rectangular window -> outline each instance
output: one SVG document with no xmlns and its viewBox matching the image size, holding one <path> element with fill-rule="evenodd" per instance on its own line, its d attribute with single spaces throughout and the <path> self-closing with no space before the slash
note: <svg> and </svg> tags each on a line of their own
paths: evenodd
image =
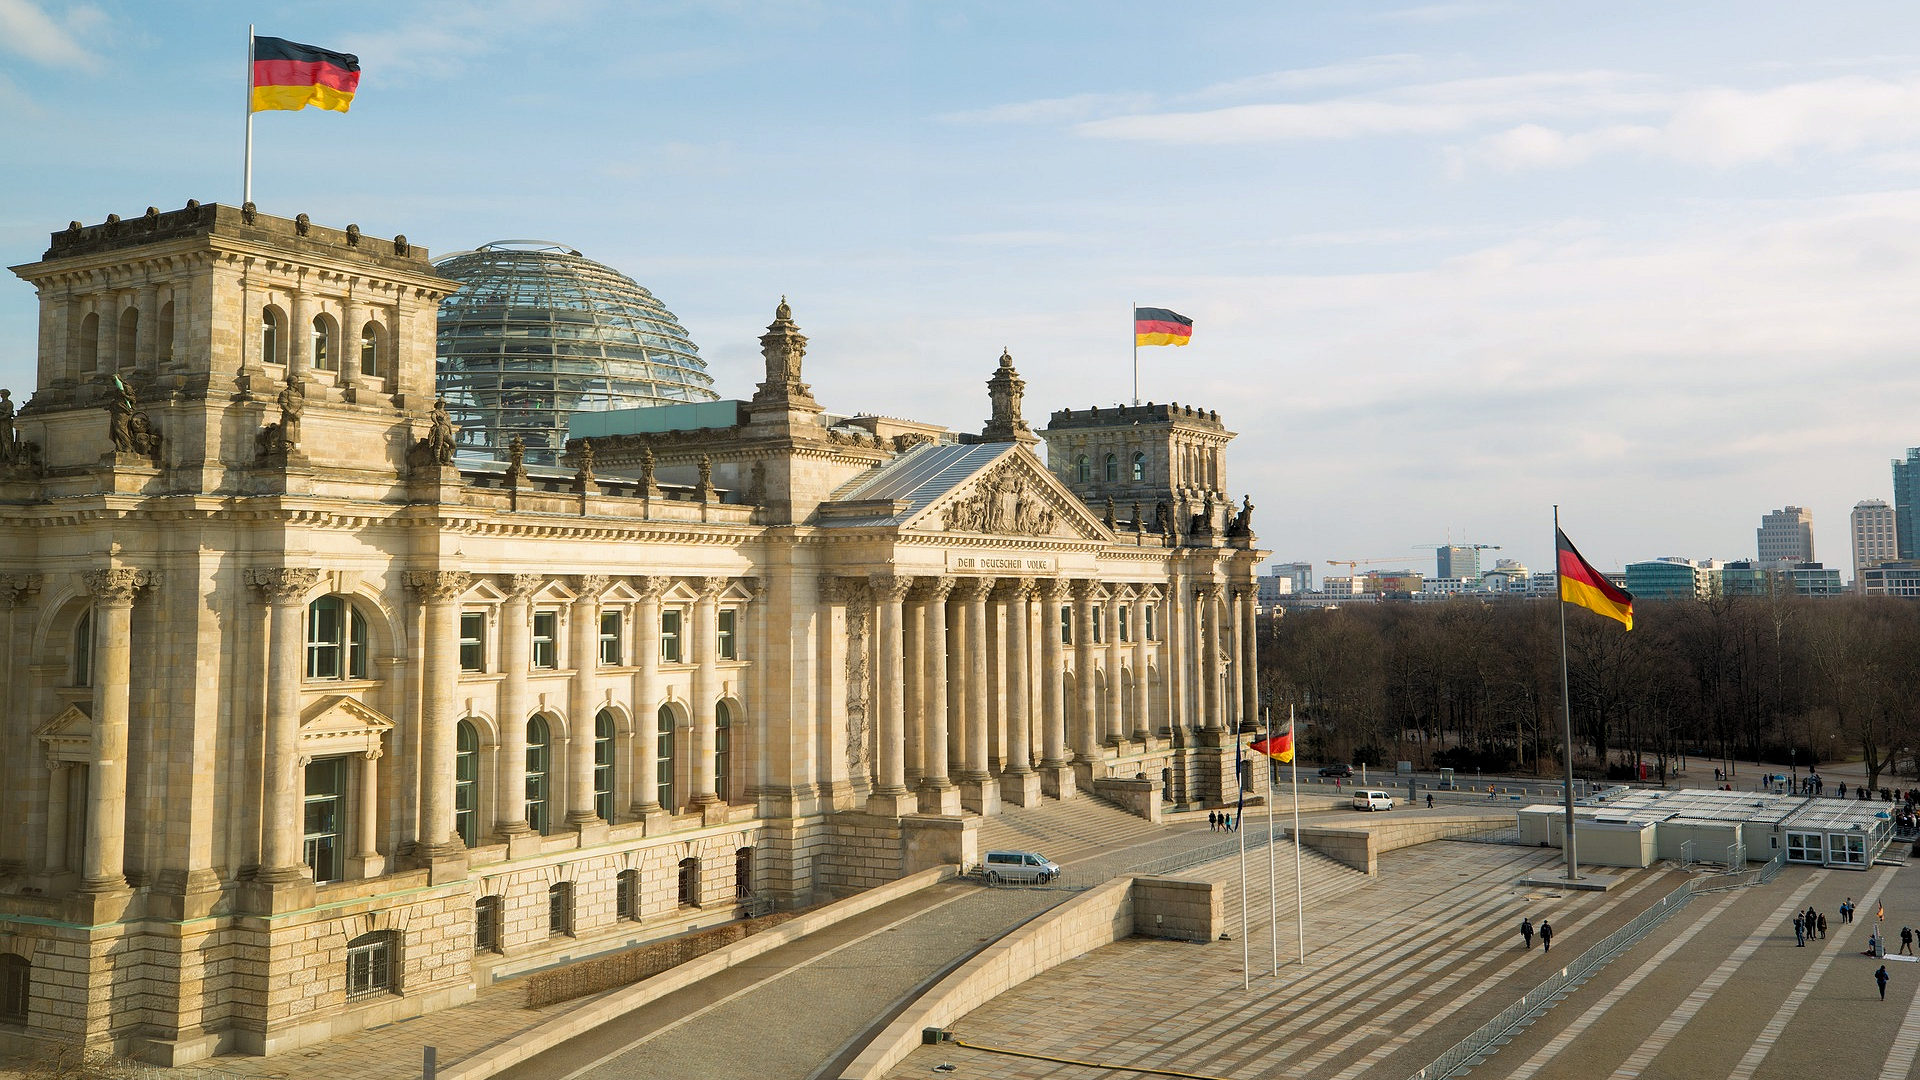
<svg viewBox="0 0 1920 1080">
<path fill-rule="evenodd" d="M 536 668 L 552 669 L 557 667 L 557 612 L 545 611 L 533 614 L 532 647 L 532 665 Z"/>
<path fill-rule="evenodd" d="M 346 759 L 341 757 L 319 759 L 307 765 L 305 771 L 304 832 L 306 862 L 312 869 L 315 881 L 322 883 L 338 880 L 343 876 L 345 829 Z"/>
<path fill-rule="evenodd" d="M 640 874 L 638 870 L 629 869 L 620 872 L 617 879 L 616 918 L 636 921 L 640 919 Z"/>
<path fill-rule="evenodd" d="M 1104 605 L 1094 604 L 1090 610 L 1090 639 L 1095 644 L 1104 644 Z"/>
<path fill-rule="evenodd" d="M 549 936 L 571 935 L 573 925 L 573 886 L 571 882 L 561 882 L 549 887 Z"/>
<path fill-rule="evenodd" d="M 1062 605 L 1060 609 L 1060 637 L 1062 645 L 1073 645 L 1073 609 L 1071 605 Z"/>
<path fill-rule="evenodd" d="M 678 663 L 682 661 L 681 636 L 682 612 L 675 610 L 661 612 L 660 641 L 660 658 L 663 663 Z"/>
<path fill-rule="evenodd" d="M 475 908 L 475 951 L 500 951 L 501 897 L 496 894 L 477 898 Z"/>
<path fill-rule="evenodd" d="M 599 639 L 599 662 L 601 666 L 618 666 L 622 664 L 624 652 L 622 638 L 622 614 L 617 611 L 603 611 L 600 618 Z"/>
<path fill-rule="evenodd" d="M 1149 603 L 1144 606 L 1144 626 L 1146 641 L 1158 641 L 1156 612 L 1156 605 Z"/>
<path fill-rule="evenodd" d="M 460 617 L 460 643 L 459 650 L 461 670 L 469 672 L 481 672 L 485 670 L 485 614 L 480 612 L 463 612 Z"/>
<path fill-rule="evenodd" d="M 353 998 L 391 992 L 393 985 L 393 946 L 391 937 L 383 932 L 372 940 L 356 939 L 362 943 L 351 945 L 348 950 L 348 997 Z"/>
<path fill-rule="evenodd" d="M 735 631 L 737 614 L 736 610 L 721 610 L 717 613 L 716 656 L 722 660 L 737 660 L 736 636 Z"/>
<path fill-rule="evenodd" d="M 1131 614 L 1130 605 L 1123 604 L 1118 606 L 1117 612 L 1119 640 L 1123 643 L 1129 642 L 1131 638 L 1130 618 Z"/>
</svg>

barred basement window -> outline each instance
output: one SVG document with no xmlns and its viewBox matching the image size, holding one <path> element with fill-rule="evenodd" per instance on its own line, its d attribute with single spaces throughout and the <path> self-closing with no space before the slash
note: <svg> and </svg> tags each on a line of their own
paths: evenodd
<svg viewBox="0 0 1920 1080">
<path fill-rule="evenodd" d="M 561 882 L 549 887 L 549 936 L 571 935 L 573 931 L 574 901 L 573 882 Z"/>
<path fill-rule="evenodd" d="M 354 939 L 348 944 L 347 961 L 347 992 L 349 999 L 399 992 L 394 975 L 396 946 L 394 933 L 390 931 L 377 931 Z"/>
<path fill-rule="evenodd" d="M 743 847 L 736 850 L 735 871 L 736 899 L 742 901 L 751 900 L 753 893 L 753 864 L 754 852 L 752 847 Z"/>
<path fill-rule="evenodd" d="M 699 886 L 700 864 L 698 859 L 688 858 L 679 862 L 678 891 L 679 905 L 691 907 L 700 907 Z"/>
<path fill-rule="evenodd" d="M 618 918 L 636 921 L 640 920 L 640 874 L 638 870 L 629 869 L 620 872 L 617 877 L 616 900 L 616 914 Z"/>
<path fill-rule="evenodd" d="M 13 954 L 0 954 L 0 1022 L 25 1023 L 28 1019 L 31 996 L 31 963 L 23 957 Z"/>
<path fill-rule="evenodd" d="M 489 895 L 477 898 L 475 905 L 475 951 L 500 951 L 502 909 L 501 896 Z"/>
</svg>

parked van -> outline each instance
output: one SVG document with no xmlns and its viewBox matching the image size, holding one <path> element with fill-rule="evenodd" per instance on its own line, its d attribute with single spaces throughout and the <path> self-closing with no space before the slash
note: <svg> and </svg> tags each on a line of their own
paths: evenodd
<svg viewBox="0 0 1920 1080">
<path fill-rule="evenodd" d="M 1391 810 L 1394 805 L 1393 800 L 1387 791 L 1378 789 L 1361 789 L 1354 792 L 1352 798 L 1352 807 L 1357 810 Z"/>
<path fill-rule="evenodd" d="M 1034 852 L 1010 851 L 989 851 L 981 867 L 987 882 L 1048 883 L 1060 873 L 1062 868 L 1042 855 Z"/>
</svg>

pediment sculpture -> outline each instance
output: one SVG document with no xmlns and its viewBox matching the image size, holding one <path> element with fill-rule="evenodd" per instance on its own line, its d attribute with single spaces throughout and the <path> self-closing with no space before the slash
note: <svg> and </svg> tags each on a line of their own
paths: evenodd
<svg viewBox="0 0 1920 1080">
<path fill-rule="evenodd" d="M 1042 536 L 1052 534 L 1056 523 L 1056 511 L 1044 499 L 1039 488 L 1015 461 L 1007 461 L 983 474 L 968 493 L 942 508 L 943 527 L 949 531 Z"/>
</svg>

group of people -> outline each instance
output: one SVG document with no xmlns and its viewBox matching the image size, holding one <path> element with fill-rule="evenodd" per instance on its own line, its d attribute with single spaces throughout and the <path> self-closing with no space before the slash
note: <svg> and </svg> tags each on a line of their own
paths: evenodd
<svg viewBox="0 0 1920 1080">
<path fill-rule="evenodd" d="M 1796 912 L 1794 920 L 1794 929 L 1797 946 L 1804 947 L 1808 939 L 1817 935 L 1820 940 L 1826 938 L 1827 917 L 1810 906 L 1805 912 Z M 1843 911 L 1851 909 L 1843 908 Z"/>
<path fill-rule="evenodd" d="M 1804 947 L 1808 939 L 1816 937 L 1823 940 L 1826 936 L 1827 917 L 1810 906 L 1805 912 L 1795 912 L 1794 927 L 1797 946 Z M 1920 937 L 1912 928 L 1904 926 L 1900 929 L 1900 954 L 1913 955 L 1916 939 Z M 1870 935 L 1866 955 L 1877 958 L 1884 955 L 1884 945 L 1878 928 Z M 1853 923 L 1856 906 L 1849 895 L 1838 908 L 1839 921 L 1843 924 Z M 1885 1000 L 1886 988 L 1890 978 L 1886 967 L 1882 963 L 1874 974 L 1881 1000 Z M 1884 917 L 1884 907 L 1877 908 L 1877 915 Z"/>
<path fill-rule="evenodd" d="M 1550 952 L 1551 941 L 1553 936 L 1553 931 L 1550 921 L 1543 919 L 1539 926 L 1537 931 L 1543 946 L 1543 951 Z M 1520 929 L 1520 933 L 1523 939 L 1523 949 L 1530 949 L 1536 930 L 1528 917 L 1523 917 Z"/>
<path fill-rule="evenodd" d="M 1239 822 L 1233 813 L 1224 811 L 1209 811 L 1209 817 L 1210 831 L 1223 831 L 1230 832 L 1237 831 Z"/>
</svg>

